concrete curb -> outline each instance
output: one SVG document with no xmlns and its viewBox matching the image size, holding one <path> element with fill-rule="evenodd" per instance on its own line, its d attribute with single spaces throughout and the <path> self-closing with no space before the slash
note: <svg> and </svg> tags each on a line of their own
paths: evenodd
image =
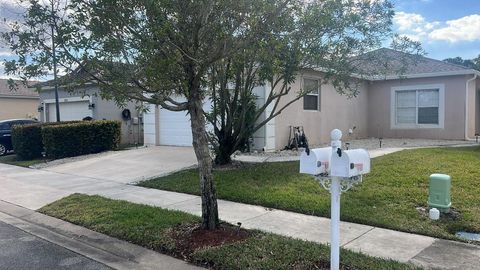
<svg viewBox="0 0 480 270">
<path fill-rule="evenodd" d="M 160 269 L 183 270 L 198 270 L 203 268 L 191 265 L 184 261 L 114 238 L 90 230 L 52 217 L 47 216 L 25 208 L 0 200 L 0 221 L 7 223 L 28 233 L 77 253 L 115 269 L 127 270 L 134 269 Z"/>
</svg>

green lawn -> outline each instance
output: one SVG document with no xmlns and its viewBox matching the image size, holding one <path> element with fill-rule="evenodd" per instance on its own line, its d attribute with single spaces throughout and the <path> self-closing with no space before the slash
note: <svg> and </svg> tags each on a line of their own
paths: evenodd
<svg viewBox="0 0 480 270">
<path fill-rule="evenodd" d="M 212 247 L 208 246 L 191 251 L 187 254 L 183 253 L 178 237 L 174 237 L 178 227 L 198 224 L 199 218 L 186 213 L 126 202 L 108 199 L 97 196 L 75 194 L 43 207 L 39 212 L 65 220 L 111 236 L 129 241 L 157 251 L 176 256 L 202 266 L 208 266 L 213 269 L 328 269 L 329 259 L 329 250 L 327 246 L 256 231 L 249 231 L 249 237 L 238 242 Z M 384 260 L 345 250 L 341 250 L 341 262 L 345 269 L 351 270 L 358 269 L 392 269 L 422 269 L 389 260 Z"/>
<path fill-rule="evenodd" d="M 460 230 L 480 232 L 480 147 L 466 147 L 464 148 L 440 148 L 407 150 L 372 159 L 372 172 L 366 176 L 362 184 L 342 195 L 341 220 L 444 238 L 455 239 L 454 233 Z M 299 162 L 252 164 L 230 170 L 218 170 L 214 172 L 219 198 L 234 201 L 293 211 L 307 214 L 329 217 L 330 199 L 329 195 L 311 176 L 298 174 Z M 427 207 L 428 193 L 428 176 L 433 173 L 445 173 L 452 176 L 452 205 L 459 214 L 457 218 L 445 217 L 438 221 L 431 221 L 424 215 L 420 214 L 416 207 Z M 197 170 L 187 170 L 164 177 L 140 183 L 140 186 L 195 194 L 199 194 Z"/>
<path fill-rule="evenodd" d="M 28 167 L 33 165 L 47 162 L 49 160 L 47 160 L 43 158 L 31 160 L 17 160 L 17 158 L 15 154 L 9 154 L 11 155 L 1 156 L 0 157 L 0 163 L 8 164 L 13 165 L 24 167 Z"/>
</svg>

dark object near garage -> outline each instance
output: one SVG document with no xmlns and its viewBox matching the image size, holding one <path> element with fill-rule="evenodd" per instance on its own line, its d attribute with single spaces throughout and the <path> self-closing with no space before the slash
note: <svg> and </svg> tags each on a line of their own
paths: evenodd
<svg viewBox="0 0 480 270">
<path fill-rule="evenodd" d="M 23 125 L 37 123 L 37 121 L 30 119 L 8 119 L 10 120 L 6 120 L 0 121 L 0 156 L 7 154 L 9 151 L 13 150 L 12 142 L 11 137 L 11 131 L 13 126 L 16 125 Z"/>
</svg>

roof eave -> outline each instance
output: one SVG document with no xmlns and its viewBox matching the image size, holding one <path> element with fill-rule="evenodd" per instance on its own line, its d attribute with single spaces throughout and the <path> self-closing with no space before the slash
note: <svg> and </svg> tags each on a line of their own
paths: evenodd
<svg viewBox="0 0 480 270">
<path fill-rule="evenodd" d="M 462 75 L 469 75 L 471 74 L 480 76 L 480 71 L 475 70 L 471 69 L 467 69 L 463 70 L 447 71 L 443 72 L 421 73 L 414 74 L 392 75 L 380 76 L 382 75 L 370 76 L 365 77 L 366 80 L 375 81 L 391 80 L 402 79 L 423 78 L 432 77 L 453 76 Z"/>
<path fill-rule="evenodd" d="M 4 94 L 0 94 L 0 98 L 18 99 L 39 99 L 39 96 L 23 95 L 12 95 Z"/>
<path fill-rule="evenodd" d="M 41 91 L 45 91 L 52 90 L 56 87 L 53 85 L 35 85 L 28 88 L 38 88 L 40 92 Z M 59 88 L 63 88 L 75 86 L 79 86 L 79 84 L 75 84 L 71 83 L 69 84 L 59 84 L 58 86 Z M 80 85 L 85 86 L 97 85 L 95 84 L 97 83 L 92 82 L 87 82 Z"/>
</svg>

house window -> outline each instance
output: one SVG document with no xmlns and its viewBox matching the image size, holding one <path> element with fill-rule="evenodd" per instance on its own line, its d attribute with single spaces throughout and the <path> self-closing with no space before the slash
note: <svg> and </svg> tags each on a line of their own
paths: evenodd
<svg viewBox="0 0 480 270">
<path fill-rule="evenodd" d="M 406 87 L 402 89 L 393 89 L 392 94 L 392 109 L 393 115 L 392 123 L 394 128 L 430 128 L 443 127 L 443 86 L 438 87 Z"/>
<path fill-rule="evenodd" d="M 304 110 L 320 110 L 320 92 L 319 81 L 314 79 L 310 79 L 304 78 L 303 81 L 303 90 L 308 93 L 303 97 L 303 106 Z"/>
</svg>

